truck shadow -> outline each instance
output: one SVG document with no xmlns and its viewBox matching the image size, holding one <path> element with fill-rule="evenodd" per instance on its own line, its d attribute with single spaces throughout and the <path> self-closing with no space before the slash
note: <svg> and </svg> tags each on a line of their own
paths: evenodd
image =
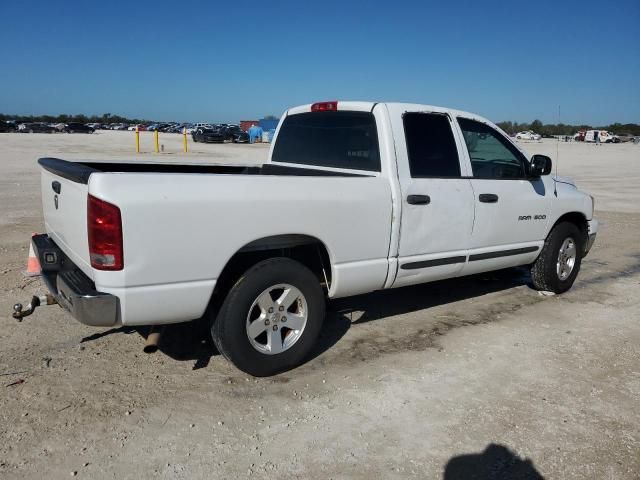
<svg viewBox="0 0 640 480">
<path fill-rule="evenodd" d="M 158 345 L 158 350 L 173 359 L 179 361 L 195 361 L 191 370 L 197 370 L 208 366 L 212 357 L 220 355 L 213 343 L 210 337 L 207 322 L 203 319 L 190 322 L 168 325 L 164 329 L 161 340 Z M 149 329 L 145 329 L 143 336 L 147 337 Z"/>
<path fill-rule="evenodd" d="M 513 268 L 493 272 L 376 292 L 330 301 L 327 308 L 327 314 L 320 338 L 310 356 L 309 361 L 319 356 L 339 342 L 352 325 L 358 325 L 399 315 L 415 312 L 517 287 L 530 284 L 530 278 L 527 268 Z M 390 340 L 393 345 L 386 345 L 378 339 L 369 344 L 367 340 L 361 339 L 355 341 L 349 352 L 350 359 L 357 358 L 361 360 L 396 349 L 419 349 L 423 346 L 432 346 L 433 338 L 443 334 L 451 328 L 477 323 L 485 320 L 461 320 L 454 321 L 441 321 L 430 329 L 421 329 L 410 334 L 406 345 L 401 341 Z M 420 342 L 415 338 L 420 335 Z"/>
<path fill-rule="evenodd" d="M 513 268 L 463 277 L 389 290 L 385 290 L 367 294 L 335 300 L 331 302 L 332 309 L 340 314 L 349 316 L 353 324 L 360 324 L 387 317 L 408 313 L 501 291 L 524 285 L 530 285 L 530 277 L 526 268 Z"/>
<path fill-rule="evenodd" d="M 327 306 L 327 312 L 319 340 L 307 360 L 311 361 L 336 345 L 352 326 L 444 305 L 531 284 L 527 268 L 512 268 L 477 275 L 382 291 L 330 301 Z M 420 349 L 433 346 L 435 337 L 443 335 L 452 328 L 492 321 L 498 312 L 517 310 L 522 302 L 515 301 L 509 302 L 498 302 L 474 318 L 447 318 L 430 327 L 410 333 L 406 345 L 401 341 L 396 340 L 390 345 L 373 342 L 369 345 L 362 339 L 355 341 L 349 355 L 363 359 L 395 349 Z M 192 361 L 194 370 L 207 367 L 211 359 L 220 354 L 210 339 L 207 323 L 202 320 L 166 326 L 158 351 L 177 361 Z M 601 271 L 596 275 L 581 278 L 575 288 L 581 289 L 623 278 L 636 276 L 640 271 L 640 254 L 633 252 L 623 270 Z M 149 327 L 118 327 L 93 334 L 82 339 L 80 343 L 96 341 L 108 335 L 137 333 L 144 338 L 148 336 Z M 538 297 L 531 297 L 525 303 L 538 302 Z M 609 264 L 598 262 L 599 267 L 605 268 Z M 594 258 L 590 257 L 586 261 L 596 262 Z"/>
<path fill-rule="evenodd" d="M 537 470 L 530 459 L 523 459 L 506 447 L 498 444 L 489 444 L 482 453 L 478 453 L 455 456 L 448 461 L 443 476 L 443 480 L 463 480 L 467 479 L 482 480 L 544 480 L 543 476 Z"/>
<path fill-rule="evenodd" d="M 330 301 L 321 335 L 307 361 L 311 361 L 336 345 L 352 326 L 392 316 L 418 311 L 528 284 L 530 280 L 526 269 L 508 269 L 484 274 L 377 292 Z M 165 328 L 158 350 L 176 361 L 194 361 L 193 370 L 207 367 L 211 359 L 219 353 L 210 339 L 206 322 L 200 321 L 169 325 Z M 137 330 L 145 339 L 148 333 L 148 328 L 142 328 Z"/>
</svg>

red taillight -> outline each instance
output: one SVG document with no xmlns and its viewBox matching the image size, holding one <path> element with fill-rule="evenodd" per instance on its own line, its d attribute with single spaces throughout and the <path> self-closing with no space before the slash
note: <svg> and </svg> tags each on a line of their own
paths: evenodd
<svg viewBox="0 0 640 480">
<path fill-rule="evenodd" d="M 89 195 L 87 207 L 88 235 L 89 249 L 90 259 L 92 267 L 101 270 L 122 270 L 123 266 L 123 246 L 122 227 L 120 209 L 116 206 L 104 201 Z"/>
<path fill-rule="evenodd" d="M 331 101 L 329 102 L 321 102 L 312 104 L 311 109 L 312 112 L 327 111 L 337 111 L 338 103 L 337 101 Z"/>
</svg>

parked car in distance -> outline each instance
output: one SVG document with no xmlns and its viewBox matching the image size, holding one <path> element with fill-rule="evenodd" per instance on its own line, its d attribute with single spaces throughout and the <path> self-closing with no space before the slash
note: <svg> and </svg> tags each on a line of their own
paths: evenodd
<svg viewBox="0 0 640 480">
<path fill-rule="evenodd" d="M 94 128 L 84 124 L 80 123 L 70 123 L 68 124 L 67 124 L 64 130 L 67 133 L 87 133 L 91 134 L 94 133 L 95 129 Z"/>
<path fill-rule="evenodd" d="M 195 130 L 202 128 L 205 129 L 212 129 L 216 128 L 216 126 L 209 123 L 195 123 L 192 128 Z"/>
<path fill-rule="evenodd" d="M 192 133 L 190 132 L 189 131 L 189 124 L 179 124 L 171 126 L 167 129 L 167 133 L 183 133 L 183 132 L 185 128 L 187 129 L 187 133 Z"/>
<path fill-rule="evenodd" d="M 234 143 L 249 143 L 249 135 L 245 132 L 237 125 L 226 126 L 225 128 L 227 140 L 228 140 Z"/>
<path fill-rule="evenodd" d="M 37 122 L 35 123 L 29 123 L 21 124 L 19 131 L 23 133 L 53 133 L 57 132 L 56 128 L 44 123 Z"/>
<path fill-rule="evenodd" d="M 580 131 L 578 131 L 573 137 L 574 141 L 584 141 L 585 139 L 585 137 L 586 131 L 582 130 Z"/>
<path fill-rule="evenodd" d="M 324 102 L 291 108 L 282 117 L 266 163 L 250 167 L 237 165 L 128 163 L 115 165 L 88 161 L 73 162 L 52 158 L 40 158 L 42 196 L 46 233 L 32 237 L 32 244 L 43 268 L 43 280 L 59 303 L 82 323 L 101 327 L 158 325 L 202 319 L 209 323 L 211 337 L 219 352 L 243 371 L 258 376 L 272 375 L 299 365 L 309 356 L 321 331 L 327 300 L 513 267 L 528 267 L 534 288 L 561 294 L 571 288 L 596 236 L 599 224 L 593 216 L 594 198 L 578 189 L 573 180 L 554 175 L 550 158 L 540 154 L 529 157 L 493 123 L 472 113 L 426 105 L 371 102 Z"/>
<path fill-rule="evenodd" d="M 194 130 L 192 134 L 192 138 L 194 142 L 211 143 L 223 143 L 228 138 L 225 130 L 218 128 L 199 128 Z"/>
<path fill-rule="evenodd" d="M 0 132 L 4 133 L 13 132 L 17 131 L 17 126 L 12 122 L 4 121 L 0 121 Z"/>
<path fill-rule="evenodd" d="M 619 144 L 620 143 L 634 142 L 635 136 L 628 133 L 622 133 L 614 136 L 619 140 Z"/>
<path fill-rule="evenodd" d="M 523 132 L 518 132 L 516 135 L 516 139 L 521 140 L 527 140 L 538 141 L 541 139 L 541 135 L 538 134 L 532 131 L 521 131 Z"/>
</svg>

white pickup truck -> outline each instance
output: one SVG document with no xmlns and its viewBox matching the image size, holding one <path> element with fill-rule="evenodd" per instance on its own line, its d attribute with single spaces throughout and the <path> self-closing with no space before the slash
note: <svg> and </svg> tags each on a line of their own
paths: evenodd
<svg viewBox="0 0 640 480">
<path fill-rule="evenodd" d="M 314 345 L 323 323 L 326 298 L 335 298 L 523 265 L 531 266 L 531 281 L 536 288 L 561 293 L 570 288 L 595 238 L 598 224 L 593 218 L 594 198 L 578 190 L 570 180 L 551 176 L 551 159 L 537 154 L 530 160 L 506 134 L 486 119 L 460 111 L 418 104 L 358 102 L 325 102 L 288 109 L 278 127 L 267 163 L 257 167 L 131 163 L 72 162 L 42 157 L 42 195 L 46 233 L 32 238 L 45 280 L 55 300 L 81 322 L 93 326 L 157 325 L 208 318 L 214 343 L 222 354 L 240 369 L 256 376 L 270 375 L 299 365 Z"/>
</svg>

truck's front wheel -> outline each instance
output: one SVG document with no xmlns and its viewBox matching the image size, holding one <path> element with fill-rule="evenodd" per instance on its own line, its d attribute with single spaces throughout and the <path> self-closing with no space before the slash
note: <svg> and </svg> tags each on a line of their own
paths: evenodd
<svg viewBox="0 0 640 480">
<path fill-rule="evenodd" d="M 325 311 L 324 295 L 318 279 L 307 267 L 296 261 L 286 258 L 272 258 L 258 263 L 245 272 L 228 293 L 217 316 L 212 322 L 211 331 L 213 340 L 220 353 L 242 371 L 255 376 L 269 376 L 295 367 L 301 364 L 314 346 L 321 328 Z"/>
<path fill-rule="evenodd" d="M 562 293 L 571 288 L 579 272 L 584 250 L 584 244 L 583 235 L 575 224 L 568 222 L 562 222 L 555 226 L 548 236 L 538 258 L 531 268 L 531 277 L 534 287 L 539 290 L 550 291 L 556 293 Z"/>
</svg>

